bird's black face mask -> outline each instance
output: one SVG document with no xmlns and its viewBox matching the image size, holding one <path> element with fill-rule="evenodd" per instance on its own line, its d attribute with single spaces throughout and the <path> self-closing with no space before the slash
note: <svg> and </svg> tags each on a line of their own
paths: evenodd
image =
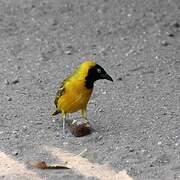
<svg viewBox="0 0 180 180">
<path fill-rule="evenodd" d="M 88 89 L 94 88 L 93 87 L 93 85 L 96 80 L 102 79 L 106 79 L 112 81 L 113 81 L 113 80 L 100 65 L 96 64 L 95 66 L 89 69 L 88 74 L 86 78 L 86 80 L 85 84 Z"/>
</svg>

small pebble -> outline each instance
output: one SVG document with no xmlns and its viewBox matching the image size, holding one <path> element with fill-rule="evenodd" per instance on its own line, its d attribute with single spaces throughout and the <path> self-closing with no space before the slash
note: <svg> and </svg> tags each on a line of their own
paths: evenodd
<svg viewBox="0 0 180 180">
<path fill-rule="evenodd" d="M 179 143 L 175 143 L 175 146 L 179 146 Z"/>
<path fill-rule="evenodd" d="M 20 136 L 17 134 L 15 134 L 14 137 L 17 138 Z"/>
<path fill-rule="evenodd" d="M 6 79 L 5 78 L 4 83 L 5 85 L 9 85 L 9 81 Z"/>
<path fill-rule="evenodd" d="M 131 147 L 128 145 L 124 147 L 126 148 L 124 149 L 129 149 Z"/>
<path fill-rule="evenodd" d="M 170 44 L 165 40 L 161 42 L 161 45 L 164 46 L 168 46 Z"/>
<path fill-rule="evenodd" d="M 159 140 L 158 145 L 161 145 L 163 143 L 160 141 Z"/>
<path fill-rule="evenodd" d="M 178 22 L 174 22 L 173 26 L 177 28 L 180 28 L 180 24 Z"/>
<path fill-rule="evenodd" d="M 63 146 L 67 146 L 68 144 L 68 142 L 63 142 Z"/>
<path fill-rule="evenodd" d="M 16 70 L 20 70 L 20 66 L 16 65 L 15 68 Z"/>
<path fill-rule="evenodd" d="M 25 130 L 27 130 L 27 126 L 24 125 L 23 128 L 23 130 L 27 131 Z"/>
<path fill-rule="evenodd" d="M 72 55 L 72 51 L 68 50 L 63 52 L 68 55 Z"/>
<path fill-rule="evenodd" d="M 73 49 L 73 46 L 71 45 L 69 45 L 65 48 L 68 49 Z"/>
<path fill-rule="evenodd" d="M 72 47 L 74 46 L 71 45 L 67 46 L 65 51 L 63 52 L 68 55 L 72 55 L 73 53 L 74 48 Z"/>
<path fill-rule="evenodd" d="M 104 95 L 108 92 L 105 91 L 101 93 L 103 94 Z"/>
<path fill-rule="evenodd" d="M 116 80 L 121 81 L 122 81 L 122 77 L 120 77 Z"/>
<path fill-rule="evenodd" d="M 20 130 L 16 129 L 11 132 L 14 134 L 18 134 L 16 133 Z"/>
<path fill-rule="evenodd" d="M 53 26 L 54 26 L 58 25 L 58 21 L 55 19 L 54 18 L 52 25 Z"/>
<path fill-rule="evenodd" d="M 106 130 L 107 132 L 110 131 L 110 127 L 108 126 Z"/>
<path fill-rule="evenodd" d="M 11 97 L 7 97 L 7 101 L 12 101 L 12 98 Z"/>
<path fill-rule="evenodd" d="M 39 125 L 44 124 L 42 122 L 38 121 L 34 124 Z"/>
<path fill-rule="evenodd" d="M 135 150 L 131 148 L 130 147 L 129 152 L 134 152 Z"/>
<path fill-rule="evenodd" d="M 60 135 L 58 131 L 56 134 L 56 137 L 60 137 Z"/>
<path fill-rule="evenodd" d="M 152 158 L 152 155 L 150 154 L 147 155 L 148 158 Z"/>
<path fill-rule="evenodd" d="M 99 135 L 97 139 L 100 140 L 104 137 L 101 135 L 100 136 Z"/>
<path fill-rule="evenodd" d="M 12 81 L 11 84 L 16 84 L 20 82 L 18 81 L 20 80 L 16 79 Z"/>
<path fill-rule="evenodd" d="M 141 151 L 143 154 L 147 152 L 147 150 L 143 149 Z"/>
<path fill-rule="evenodd" d="M 36 7 L 34 4 L 31 6 L 32 9 Z"/>
<path fill-rule="evenodd" d="M 91 133 L 91 129 L 92 130 L 90 125 L 89 122 L 85 122 L 81 121 L 83 122 L 79 121 L 76 121 L 72 123 L 69 127 L 71 132 L 74 136 L 79 137 L 85 136 Z"/>
<path fill-rule="evenodd" d="M 19 154 L 18 150 L 14 150 L 13 152 L 12 150 L 12 155 L 17 156 Z"/>
<path fill-rule="evenodd" d="M 99 110 L 99 112 L 103 112 L 103 109 L 99 108 L 98 112 Z"/>
<path fill-rule="evenodd" d="M 170 37 L 174 37 L 175 35 L 173 33 L 169 33 L 168 31 L 167 35 Z"/>
<path fill-rule="evenodd" d="M 56 118 L 54 117 L 52 117 L 52 122 L 55 123 L 56 122 Z"/>
</svg>

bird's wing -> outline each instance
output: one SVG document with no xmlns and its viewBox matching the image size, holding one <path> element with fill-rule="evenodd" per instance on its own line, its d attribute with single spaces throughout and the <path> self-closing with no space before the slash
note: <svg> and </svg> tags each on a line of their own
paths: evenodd
<svg viewBox="0 0 180 180">
<path fill-rule="evenodd" d="M 57 107 L 58 101 L 61 96 L 65 93 L 65 85 L 67 85 L 67 82 L 78 73 L 79 68 L 80 67 L 76 68 L 74 72 L 68 77 L 66 79 L 65 78 L 63 82 L 61 82 L 58 90 L 55 97 L 54 103 L 57 109 Z"/>
<path fill-rule="evenodd" d="M 60 97 L 64 94 L 65 90 L 65 81 L 67 80 L 64 80 L 64 81 L 60 83 L 60 86 L 56 94 L 55 98 L 54 103 L 57 109 L 57 107 L 58 101 Z"/>
</svg>

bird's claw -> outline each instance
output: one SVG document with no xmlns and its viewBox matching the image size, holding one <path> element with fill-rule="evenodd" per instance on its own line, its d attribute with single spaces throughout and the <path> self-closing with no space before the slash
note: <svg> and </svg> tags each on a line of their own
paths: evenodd
<svg viewBox="0 0 180 180">
<path fill-rule="evenodd" d="M 72 124 L 75 124 L 77 121 L 78 120 L 73 120 Z"/>
</svg>

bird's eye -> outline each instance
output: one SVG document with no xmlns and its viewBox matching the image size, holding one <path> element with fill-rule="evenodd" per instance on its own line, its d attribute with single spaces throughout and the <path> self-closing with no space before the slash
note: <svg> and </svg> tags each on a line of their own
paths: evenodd
<svg viewBox="0 0 180 180">
<path fill-rule="evenodd" d="M 101 69 L 98 68 L 97 71 L 99 73 L 101 73 Z"/>
</svg>

